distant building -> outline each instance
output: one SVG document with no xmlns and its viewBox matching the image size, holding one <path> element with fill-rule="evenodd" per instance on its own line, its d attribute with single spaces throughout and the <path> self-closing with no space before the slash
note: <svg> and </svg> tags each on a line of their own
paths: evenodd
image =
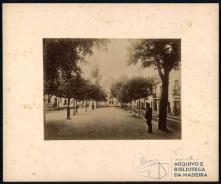
<svg viewBox="0 0 221 184">
<path fill-rule="evenodd" d="M 111 92 L 106 92 L 107 96 L 107 103 L 106 101 L 108 107 L 109 106 L 120 106 L 120 104 L 117 99 L 118 98 L 112 97 Z"/>
<path fill-rule="evenodd" d="M 59 109 L 60 107 L 60 109 L 68 107 L 67 106 L 68 100 L 67 98 L 59 97 L 54 95 L 50 96 L 46 95 L 44 97 L 44 107 L 47 108 L 55 108 Z M 73 98 L 70 99 L 70 103 L 69 107 L 72 108 L 74 105 L 74 101 L 76 106 L 78 103 L 79 107 L 83 107 L 84 106 L 85 108 L 86 103 L 85 99 L 84 101 L 80 101 L 76 102 Z M 87 107 L 92 108 L 92 104 L 94 104 L 94 108 L 96 108 L 96 102 L 92 100 L 88 100 L 87 103 Z"/>
<path fill-rule="evenodd" d="M 63 108 L 67 107 L 68 100 L 67 98 L 59 97 L 58 97 L 54 95 L 50 96 L 46 95 L 44 97 L 44 102 L 45 108 L 52 108 L 50 107 L 59 108 Z M 73 104 L 73 99 L 70 100 L 70 105 Z"/>
</svg>

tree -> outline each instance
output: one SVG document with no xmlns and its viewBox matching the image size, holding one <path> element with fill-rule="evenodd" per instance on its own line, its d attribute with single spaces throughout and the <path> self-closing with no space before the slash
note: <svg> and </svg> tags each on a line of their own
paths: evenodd
<svg viewBox="0 0 221 184">
<path fill-rule="evenodd" d="M 96 101 L 106 101 L 107 95 L 105 91 L 101 86 L 97 84 L 93 84 L 92 87 L 92 94 L 91 98 Z"/>
<path fill-rule="evenodd" d="M 144 98 L 152 94 L 152 92 L 153 80 L 144 78 L 142 77 L 135 77 L 133 78 L 128 80 L 124 82 L 119 81 L 111 85 L 111 92 L 112 96 L 116 97 L 121 103 L 130 103 L 132 109 L 132 100 L 136 100 L 142 98 Z"/>
<path fill-rule="evenodd" d="M 82 89 L 84 88 L 86 84 L 86 80 L 80 75 L 76 75 L 76 76 L 72 78 L 71 82 L 71 86 L 70 86 L 72 90 L 71 91 L 71 95 L 73 98 L 73 115 L 75 115 L 75 110 L 77 113 L 77 110 L 75 105 L 77 101 L 83 99 L 83 91 Z"/>
<path fill-rule="evenodd" d="M 82 88 L 81 92 L 82 96 L 82 99 L 86 101 L 86 112 L 87 110 L 87 101 L 89 100 L 102 101 L 106 101 L 106 98 L 107 96 L 104 90 L 100 85 L 96 84 L 92 84 L 92 82 L 88 80 L 85 80 L 85 84 Z"/>
<path fill-rule="evenodd" d="M 153 81 L 151 79 L 147 79 L 142 77 L 137 77 L 130 79 L 127 83 L 127 84 L 129 87 L 129 91 L 132 99 L 135 100 L 142 98 L 144 98 L 150 95 L 151 95 L 152 91 L 152 89 Z"/>
<path fill-rule="evenodd" d="M 143 40 L 135 40 L 128 49 L 129 63 L 130 64 L 136 64 L 137 62 L 141 62 L 144 68 L 145 67 L 151 67 L 156 68 L 158 72 L 162 82 L 162 90 L 160 102 L 159 117 L 158 128 L 163 131 L 167 131 L 167 125 L 166 121 L 167 115 L 168 93 L 169 79 L 169 75 L 172 69 L 178 69 L 181 59 L 181 40 L 179 39 L 145 39 Z"/>
<path fill-rule="evenodd" d="M 92 55 L 93 53 L 93 49 L 95 46 L 99 48 L 104 48 L 103 46 L 108 44 L 108 40 L 104 39 L 43 39 L 43 49 L 44 53 L 43 57 L 44 63 L 44 93 L 49 95 L 55 94 L 60 87 L 59 88 L 60 83 L 66 90 L 62 90 L 63 95 L 68 99 L 67 112 L 67 119 L 70 119 L 70 106 L 69 108 L 70 103 L 71 93 L 67 90 L 71 90 L 71 81 L 73 76 L 77 76 L 81 73 L 81 69 L 78 65 L 79 62 L 85 60 L 85 56 Z"/>
<path fill-rule="evenodd" d="M 71 119 L 70 116 L 70 102 L 71 98 L 73 98 L 77 96 L 78 88 L 78 82 L 77 84 L 78 77 L 76 76 L 72 76 L 68 81 L 62 80 L 62 79 L 61 77 L 58 83 L 59 84 L 55 93 L 54 94 L 59 97 L 63 97 L 68 99 L 67 102 L 67 119 Z"/>
<path fill-rule="evenodd" d="M 149 79 L 149 80 L 145 78 L 141 77 L 135 77 L 128 81 L 129 88 L 130 94 L 132 99 L 135 100 L 139 99 L 144 98 L 152 94 L 152 89 L 153 81 Z M 138 108 L 138 113 L 140 118 L 140 99 L 139 101 Z"/>
</svg>

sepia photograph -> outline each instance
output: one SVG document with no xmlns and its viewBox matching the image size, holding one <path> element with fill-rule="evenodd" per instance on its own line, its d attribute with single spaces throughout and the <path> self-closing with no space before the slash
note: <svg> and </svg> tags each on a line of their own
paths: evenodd
<svg viewBox="0 0 221 184">
<path fill-rule="evenodd" d="M 43 38 L 43 45 L 44 105 L 44 140 L 117 140 L 140 139 L 181 139 L 181 132 L 182 128 L 181 119 L 181 39 L 132 39 L 76 38 Z"/>
<path fill-rule="evenodd" d="M 218 88 L 219 80 L 218 76 L 219 56 L 219 5 L 215 3 L 192 3 L 72 3 L 3 3 L 3 10 L 3 123 L 3 181 L 8 182 L 77 182 L 98 181 L 111 182 L 116 181 L 123 182 L 127 181 L 136 182 L 173 182 L 182 181 L 186 182 L 201 181 L 207 182 L 219 180 L 219 99 Z"/>
</svg>

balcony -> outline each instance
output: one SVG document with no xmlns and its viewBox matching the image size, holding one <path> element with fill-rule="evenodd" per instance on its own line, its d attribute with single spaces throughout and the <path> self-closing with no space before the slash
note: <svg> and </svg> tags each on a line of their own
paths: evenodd
<svg viewBox="0 0 221 184">
<path fill-rule="evenodd" d="M 153 93 L 153 98 L 160 98 L 161 97 L 161 93 L 157 92 L 159 93 Z"/>
</svg>

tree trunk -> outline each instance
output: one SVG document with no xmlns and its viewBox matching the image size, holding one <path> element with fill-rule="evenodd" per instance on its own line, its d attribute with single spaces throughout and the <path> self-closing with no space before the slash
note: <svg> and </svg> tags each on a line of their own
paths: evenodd
<svg viewBox="0 0 221 184">
<path fill-rule="evenodd" d="M 75 115 L 75 100 L 73 100 L 73 115 Z"/>
<path fill-rule="evenodd" d="M 132 106 L 132 102 L 131 100 L 130 107 L 131 113 L 133 114 Z"/>
<path fill-rule="evenodd" d="M 78 108 L 78 102 L 77 104 L 78 101 L 76 99 L 75 103 L 77 103 L 75 105 L 76 109 L 75 107 L 76 113 L 77 115 L 78 110 L 79 106 Z"/>
<path fill-rule="evenodd" d="M 71 119 L 70 116 L 70 98 L 68 98 L 67 109 L 67 119 Z"/>
<path fill-rule="evenodd" d="M 57 100 L 58 98 L 57 103 L 57 108 L 59 111 L 59 104 L 60 98 L 58 96 Z"/>
<path fill-rule="evenodd" d="M 138 102 L 138 116 L 140 119 L 140 99 Z"/>
<path fill-rule="evenodd" d="M 169 82 L 168 78 L 169 78 L 168 76 L 164 76 L 162 79 L 162 90 L 160 102 L 159 114 L 158 129 L 162 130 L 163 131 L 167 131 L 167 113 L 168 97 L 168 90 Z"/>
</svg>

